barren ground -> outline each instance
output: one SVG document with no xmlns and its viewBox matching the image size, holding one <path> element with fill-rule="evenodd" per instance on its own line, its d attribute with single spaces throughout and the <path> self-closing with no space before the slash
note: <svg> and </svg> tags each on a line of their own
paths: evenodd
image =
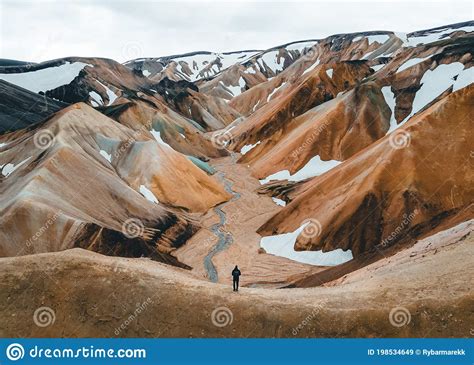
<svg viewBox="0 0 474 365">
<path fill-rule="evenodd" d="M 323 287 L 296 289 L 243 288 L 235 294 L 229 284 L 212 283 L 192 277 L 189 272 L 146 259 L 130 259 L 105 256 L 78 248 L 61 252 L 0 259 L 0 335 L 4 337 L 90 336 L 151 337 L 334 337 L 469 337 L 473 321 L 474 296 L 471 288 L 474 276 L 474 264 L 472 260 L 473 224 L 471 220 L 447 232 L 443 232 L 419 242 L 411 248 L 361 269 Z M 55 322 L 47 327 L 38 327 L 33 320 L 35 310 L 44 305 L 54 310 Z M 390 311 L 398 312 L 402 324 L 399 328 L 390 322 Z M 221 306 L 227 315 L 218 317 L 224 322 L 212 321 L 214 311 Z M 148 303 L 139 314 L 137 310 L 144 302 Z M 219 328 L 215 323 L 227 324 Z"/>
</svg>

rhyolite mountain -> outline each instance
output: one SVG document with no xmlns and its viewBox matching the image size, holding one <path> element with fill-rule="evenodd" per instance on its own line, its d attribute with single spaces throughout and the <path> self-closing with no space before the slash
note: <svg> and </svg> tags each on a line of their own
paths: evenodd
<svg viewBox="0 0 474 365">
<path fill-rule="evenodd" d="M 67 286 L 68 272 L 77 272 L 80 284 L 89 269 L 99 282 L 119 280 L 132 296 L 149 294 L 149 289 L 134 287 L 134 275 L 154 276 L 158 312 L 157 321 L 168 321 L 167 332 L 154 328 L 150 334 L 158 336 L 247 336 L 250 329 L 237 320 L 233 332 L 219 332 L 200 318 L 188 325 L 170 309 L 186 307 L 194 297 L 205 311 L 213 305 L 205 295 L 215 296 L 227 304 L 220 291 L 235 263 L 243 270 L 242 285 L 252 288 L 239 303 L 227 303 L 250 324 L 264 312 L 245 314 L 242 308 L 252 303 L 275 306 L 275 328 L 262 322 L 256 336 L 287 336 L 281 327 L 296 324 L 300 309 L 312 306 L 314 297 L 338 300 L 332 311 L 323 311 L 320 328 L 309 326 L 300 336 L 424 336 L 422 324 L 397 333 L 385 319 L 389 310 L 403 298 L 417 322 L 422 300 L 428 309 L 448 318 L 455 302 L 457 326 L 449 326 L 451 335 L 461 335 L 472 294 L 463 282 L 449 275 L 459 268 L 465 277 L 474 275 L 466 253 L 472 240 L 474 161 L 472 132 L 474 116 L 474 20 L 406 34 L 384 30 L 334 35 L 327 38 L 299 41 L 263 50 L 248 50 L 224 53 L 204 52 L 131 60 L 121 64 L 111 59 L 70 57 L 40 63 L 0 60 L 0 253 L 4 278 L 0 301 L 20 295 L 11 288 L 24 284 L 25 277 L 15 273 L 27 264 L 31 277 L 47 267 L 29 267 L 35 260 L 51 267 L 60 285 Z M 354 311 L 373 313 L 375 326 L 356 320 L 342 304 L 349 297 L 354 298 Z M 84 288 L 69 288 L 75 296 L 84 295 L 92 303 L 104 287 L 88 290 Z M 106 333 L 90 324 L 96 319 L 87 317 L 84 335 L 102 336 Z M 382 286 L 396 287 L 401 297 L 386 298 L 377 290 Z M 359 307 L 366 295 L 378 303 L 375 309 Z M 6 335 L 14 336 L 21 322 L 6 325 Z M 317 287 L 289 295 L 290 287 Z M 141 330 L 125 332 L 126 336 L 151 335 Z M 295 295 L 295 308 L 288 307 L 287 296 Z M 74 313 L 79 309 L 58 304 L 64 311 Z M 172 281 L 177 294 L 174 298 L 166 283 Z M 366 294 L 355 297 L 351 291 L 365 288 Z M 335 317 L 348 325 L 331 327 Z M 423 286 L 427 296 L 412 294 Z M 1 318 L 12 317 L 5 306 Z M 123 293 L 123 303 L 134 301 Z M 52 328 L 48 335 L 63 335 Z"/>
</svg>

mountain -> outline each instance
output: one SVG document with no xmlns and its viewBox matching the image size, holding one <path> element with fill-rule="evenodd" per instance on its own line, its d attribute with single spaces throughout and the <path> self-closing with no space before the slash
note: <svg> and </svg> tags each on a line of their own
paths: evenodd
<svg viewBox="0 0 474 365">
<path fill-rule="evenodd" d="M 45 271 L 89 306 L 109 291 L 103 283 L 123 285 L 120 301 L 128 308 L 143 296 L 156 299 L 150 325 L 127 330 L 122 336 L 178 336 L 241 337 L 251 332 L 261 337 L 292 336 L 292 330 L 314 306 L 314 297 L 321 301 L 320 327 L 311 325 L 297 336 L 426 336 L 422 313 L 431 313 L 436 336 L 464 336 L 472 294 L 465 278 L 474 274 L 467 255 L 472 236 L 474 190 L 472 122 L 474 115 L 474 20 L 406 34 L 379 30 L 298 41 L 263 50 L 248 50 L 224 53 L 206 52 L 131 60 L 123 64 L 104 58 L 67 57 L 40 63 L 4 62 L 0 65 L 0 234 L 2 327 L 8 336 L 17 328 L 29 335 L 39 335 L 20 315 L 13 320 L 6 302 L 14 298 L 28 314 L 41 299 L 34 288 L 23 295 L 12 290 Z M 212 325 L 206 313 L 214 310 L 216 299 L 229 306 L 240 319 L 228 332 Z M 398 330 L 386 320 L 391 308 L 402 303 L 412 315 L 414 324 Z M 225 290 L 231 270 L 237 263 L 243 273 L 241 298 L 230 298 Z M 57 309 L 77 319 L 81 310 L 52 294 L 53 286 L 43 286 Z M 110 327 L 96 327 L 97 317 L 86 315 L 81 336 L 103 336 Z M 192 306 L 197 314 L 186 323 L 182 314 Z M 70 336 L 77 320 L 61 327 Z M 455 318 L 445 333 L 442 318 Z M 90 289 L 88 274 L 100 284 Z M 64 335 L 54 326 L 47 335 Z M 391 295 L 379 288 L 397 288 Z M 363 320 L 369 316 L 374 319 L 374 326 Z M 33 298 L 28 304 L 21 295 Z"/>
<path fill-rule="evenodd" d="M 218 183 L 183 155 L 175 151 L 163 141 L 157 142 L 113 121 L 85 104 L 79 103 L 63 109 L 40 127 L 31 130 L 19 131 L 4 145 L 0 160 L 2 171 L 1 198 L 2 216 L 2 244 L 0 251 L 3 256 L 55 251 L 73 247 L 85 247 L 101 253 L 135 257 L 148 256 L 167 262 L 177 262 L 167 254 L 170 250 L 184 243 L 189 236 L 198 229 L 197 223 L 183 212 L 176 212 L 172 207 L 178 207 L 183 211 L 202 211 L 228 199 L 228 195 Z M 37 235 L 45 225 L 54 224 L 54 228 Z M 184 173 L 188 176 L 187 180 L 180 179 Z M 16 224 L 21 219 L 22 225 Z"/>
<path fill-rule="evenodd" d="M 25 128 L 41 122 L 49 116 L 66 107 L 69 104 L 34 93 L 0 79 L 0 132 L 3 133 Z"/>
<path fill-rule="evenodd" d="M 322 227 L 318 235 L 311 237 L 301 235 L 296 242 L 296 249 L 307 249 L 329 251 L 337 248 L 350 249 L 355 256 L 387 242 L 391 245 L 396 244 L 397 240 L 418 237 L 430 231 L 444 220 L 470 207 L 474 197 L 474 190 L 471 183 L 474 179 L 469 153 L 474 145 L 469 142 L 470 119 L 466 117 L 473 106 L 474 86 L 470 86 L 448 96 L 413 118 L 401 128 L 370 145 L 341 164 L 318 177 L 308 180 L 296 189 L 293 200 L 258 231 L 264 236 L 280 232 L 287 232 L 298 228 L 301 222 L 309 218 L 319 222 Z M 389 239 L 398 226 L 397 237 Z M 398 149 L 397 141 L 407 145 Z M 457 182 L 455 187 L 449 183 L 450 179 Z"/>
<path fill-rule="evenodd" d="M 317 236 L 308 239 L 299 231 L 295 248 L 329 251 L 338 248 L 349 249 L 356 255 L 369 251 L 382 242 L 414 211 L 418 211 L 416 219 L 402 226 L 400 239 L 411 230 L 415 239 L 456 212 L 468 208 L 474 197 L 469 184 L 473 177 L 470 173 L 469 152 L 473 146 L 467 137 L 472 106 L 471 84 L 473 79 L 471 54 L 465 51 L 474 47 L 474 35 L 460 29 L 471 29 L 468 24 L 452 29 L 451 37 L 415 47 L 406 47 L 407 43 L 396 42 L 400 46 L 376 71 L 371 61 L 343 61 L 353 44 L 348 44 L 347 36 L 339 36 L 318 43 L 309 61 L 303 58 L 281 73 L 273 86 L 278 85 L 273 98 L 230 131 L 231 148 L 245 153 L 239 161 L 249 165 L 254 176 L 264 183 L 274 182 L 267 189 L 276 197 L 290 203 L 258 231 L 264 236 L 303 229 L 302 225 L 309 219 L 317 222 Z M 456 194 L 460 200 L 455 203 L 450 197 L 452 185 L 442 186 L 444 180 L 434 180 L 429 170 L 424 169 L 425 163 L 443 167 L 444 179 L 456 180 Z M 248 99 L 261 94 L 262 84 L 232 100 L 231 104 L 244 97 Z M 438 33 L 431 31 L 407 35 L 409 41 L 416 36 L 416 42 L 420 42 L 421 35 Z M 337 40 L 342 45 L 332 52 L 332 45 Z M 437 151 L 444 140 L 448 145 Z M 454 125 L 458 135 L 452 133 Z M 313 62 L 313 66 L 301 66 Z M 442 138 L 449 132 L 450 138 Z M 447 147 L 451 153 L 445 155 Z"/>
<path fill-rule="evenodd" d="M 175 81 L 183 80 L 190 81 L 195 81 L 214 76 L 223 70 L 239 62 L 243 62 L 250 57 L 260 52 L 255 50 L 249 50 L 247 51 L 242 51 L 223 53 L 217 53 L 204 51 L 194 52 L 178 55 L 155 58 L 143 58 L 125 62 L 124 65 L 131 69 L 140 71 L 146 77 L 158 81 L 165 77 Z"/>
</svg>

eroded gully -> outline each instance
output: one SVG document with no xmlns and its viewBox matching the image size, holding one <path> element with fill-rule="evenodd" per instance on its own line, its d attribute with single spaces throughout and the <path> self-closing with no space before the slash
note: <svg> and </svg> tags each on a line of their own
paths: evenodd
<svg viewBox="0 0 474 365">
<path fill-rule="evenodd" d="M 241 194 L 232 190 L 233 183 L 226 179 L 224 172 L 221 171 L 216 174 L 220 180 L 224 185 L 225 190 L 232 195 L 232 198 L 228 201 L 218 205 L 213 209 L 220 221 L 209 228 L 217 238 L 217 242 L 205 257 L 204 260 L 204 265 L 208 278 L 213 282 L 218 282 L 218 274 L 215 266 L 213 262 L 213 257 L 218 253 L 228 248 L 234 241 L 231 233 L 224 230 L 224 227 L 227 221 L 226 213 L 222 210 L 226 205 L 237 200 L 241 197 Z M 234 163 L 236 159 L 236 155 L 232 152 L 231 157 Z"/>
</svg>

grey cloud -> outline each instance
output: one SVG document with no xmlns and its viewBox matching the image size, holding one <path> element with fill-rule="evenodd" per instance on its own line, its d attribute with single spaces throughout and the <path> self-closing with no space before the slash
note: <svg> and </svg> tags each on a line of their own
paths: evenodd
<svg viewBox="0 0 474 365">
<path fill-rule="evenodd" d="M 380 30 L 409 31 L 468 20 L 472 15 L 472 2 L 394 2 L 375 1 L 355 2 L 322 1 L 302 2 L 225 2 L 103 1 L 14 1 L 0 0 L 1 40 L 0 57 L 36 61 L 74 55 L 109 57 L 124 62 L 130 54 L 137 57 L 175 54 L 197 50 L 228 51 L 243 49 L 263 49 L 296 40 L 325 37 L 332 34 L 368 30 Z M 133 53 L 126 50 L 133 44 Z"/>
</svg>

